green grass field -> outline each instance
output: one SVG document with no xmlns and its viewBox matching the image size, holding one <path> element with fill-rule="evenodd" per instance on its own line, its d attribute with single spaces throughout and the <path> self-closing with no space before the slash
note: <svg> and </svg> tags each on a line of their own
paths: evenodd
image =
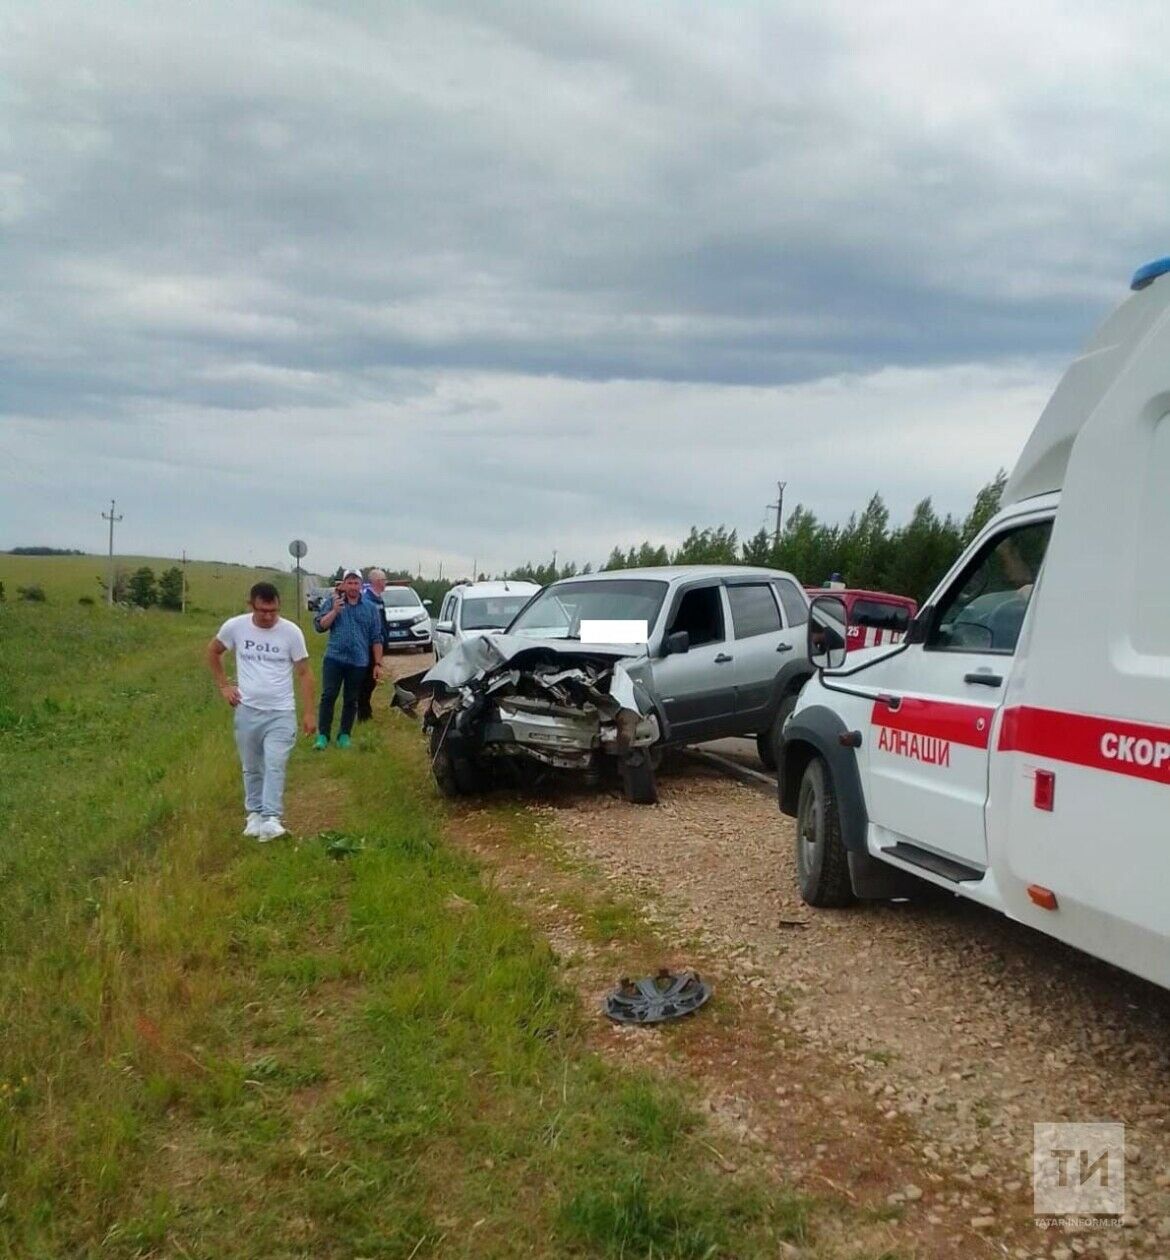
<svg viewBox="0 0 1170 1260">
<path fill-rule="evenodd" d="M 250 577 L 238 569 L 220 577 L 225 597 L 199 596 L 216 616 L 81 608 L 63 594 L 73 579 L 43 580 L 50 602 L 0 604 L 0 1022 L 0 1256 L 249 1257 L 775 1256 L 781 1239 L 806 1240 L 808 1205 L 759 1180 L 720 1172 L 684 1089 L 647 1074 L 621 1073 L 586 1049 L 587 1020 L 547 945 L 445 838 L 445 822 L 414 727 L 384 711 L 346 753 L 294 752 L 286 817 L 300 838 L 264 846 L 241 839 L 242 809 L 228 711 L 212 688 L 202 658 L 205 643 Z M 14 581 L 13 557 L 2 557 L 0 580 Z"/>
<path fill-rule="evenodd" d="M 104 584 L 107 574 L 107 559 L 103 556 L 22 556 L 0 553 L 0 578 L 9 601 L 17 600 L 17 588 L 38 585 L 45 591 L 48 601 L 56 605 L 77 605 L 80 597 L 87 596 L 99 602 L 105 599 Z M 274 581 L 281 590 L 284 602 L 290 606 L 295 592 L 295 582 L 292 574 L 221 562 L 189 561 L 187 568 L 189 606 L 195 609 L 227 614 L 243 610 L 249 588 L 257 581 Z M 131 574 L 141 566 L 151 567 L 156 578 L 168 568 L 181 565 L 178 558 L 115 556 L 115 565 Z"/>
</svg>

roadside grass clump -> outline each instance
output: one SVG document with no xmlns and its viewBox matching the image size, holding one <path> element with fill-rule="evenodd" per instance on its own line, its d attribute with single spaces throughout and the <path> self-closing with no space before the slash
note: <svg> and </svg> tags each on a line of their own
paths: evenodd
<svg viewBox="0 0 1170 1260">
<path fill-rule="evenodd" d="M 242 839 L 238 771 L 227 712 L 206 677 L 201 651 L 219 619 L 5 605 L 0 612 L 0 761 L 0 876 L 0 1021 L 0 1256 L 354 1257 L 774 1254 L 777 1240 L 798 1238 L 796 1202 L 765 1182 L 720 1171 L 685 1088 L 644 1073 L 623 1072 L 587 1051 L 588 1021 L 548 945 L 444 838 L 446 814 L 434 796 L 416 729 L 384 715 L 359 731 L 351 754 L 293 753 L 288 819 L 306 838 L 263 846 Z"/>
</svg>

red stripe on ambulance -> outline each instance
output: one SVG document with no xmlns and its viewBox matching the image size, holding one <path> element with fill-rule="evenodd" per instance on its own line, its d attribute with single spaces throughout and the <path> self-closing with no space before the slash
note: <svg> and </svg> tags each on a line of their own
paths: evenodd
<svg viewBox="0 0 1170 1260">
<path fill-rule="evenodd" d="M 884 701 L 875 701 L 870 720 L 875 727 L 980 749 L 988 748 L 994 708 L 909 697 L 902 697 L 898 708 L 892 708 Z M 891 746 L 889 751 L 899 751 Z"/>
<path fill-rule="evenodd" d="M 1170 729 L 1124 720 L 1022 706 L 1005 711 L 998 744 L 1000 752 L 1014 751 L 1061 761 L 1094 769 L 1170 784 Z"/>
</svg>

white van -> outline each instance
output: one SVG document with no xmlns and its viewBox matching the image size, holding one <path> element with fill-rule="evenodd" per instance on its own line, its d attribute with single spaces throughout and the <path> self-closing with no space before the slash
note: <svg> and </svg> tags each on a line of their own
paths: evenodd
<svg viewBox="0 0 1170 1260">
<path fill-rule="evenodd" d="M 1162 882 L 1170 870 L 1170 382 L 1170 257 L 1144 267 L 1133 277 L 1133 295 L 1112 315 L 1060 381 L 1005 487 L 1002 508 L 940 583 L 898 647 L 843 653 L 844 607 L 830 597 L 813 603 L 809 643 L 821 672 L 807 684 L 784 731 L 779 768 L 781 810 L 797 818 L 797 864 L 801 893 L 815 907 L 903 894 L 910 875 L 971 898 L 1162 985 L 1170 987 L 1170 900 Z"/>
</svg>

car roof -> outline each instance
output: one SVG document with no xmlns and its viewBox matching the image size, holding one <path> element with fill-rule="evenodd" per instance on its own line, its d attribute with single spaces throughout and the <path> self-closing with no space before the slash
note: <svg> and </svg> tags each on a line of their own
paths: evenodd
<svg viewBox="0 0 1170 1260">
<path fill-rule="evenodd" d="M 771 578 L 785 578 L 796 582 L 794 576 L 788 572 L 769 568 L 739 565 L 677 565 L 668 566 L 607 570 L 560 579 L 555 585 L 566 582 L 624 579 L 656 580 L 668 582 L 677 582 L 692 578 L 727 576 L 734 577 L 757 576 Z"/>
<path fill-rule="evenodd" d="M 471 583 L 466 583 L 452 589 L 459 591 L 465 597 L 485 597 L 510 594 L 533 594 L 540 590 L 540 586 L 532 582 L 515 580 L 496 580 Z"/>
<path fill-rule="evenodd" d="M 917 608 L 917 602 L 911 597 L 890 593 L 857 588 L 834 589 L 822 587 L 805 587 L 806 592 L 810 597 L 821 595 L 848 597 L 852 599 L 863 598 L 905 605 L 913 605 Z"/>
</svg>

